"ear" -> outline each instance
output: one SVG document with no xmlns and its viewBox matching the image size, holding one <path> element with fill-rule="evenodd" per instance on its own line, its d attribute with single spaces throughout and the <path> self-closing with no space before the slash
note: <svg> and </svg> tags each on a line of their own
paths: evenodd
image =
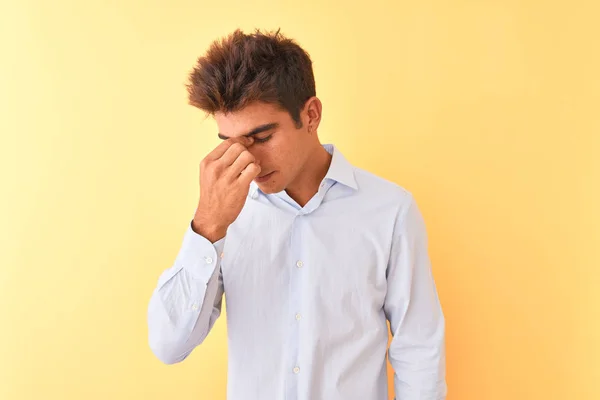
<svg viewBox="0 0 600 400">
<path fill-rule="evenodd" d="M 305 116 L 307 126 L 307 130 L 309 133 L 316 132 L 320 123 L 322 114 L 322 103 L 315 95 L 306 102 L 305 107 Z"/>
</svg>

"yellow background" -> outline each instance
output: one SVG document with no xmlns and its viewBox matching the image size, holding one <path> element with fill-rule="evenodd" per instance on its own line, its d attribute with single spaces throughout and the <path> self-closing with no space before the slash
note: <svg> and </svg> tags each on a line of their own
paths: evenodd
<svg viewBox="0 0 600 400">
<path fill-rule="evenodd" d="M 226 380 L 226 324 L 221 317 L 206 342 L 179 366 L 161 366 L 147 346 L 146 305 L 159 273 L 172 264 L 197 199 L 198 163 L 218 141 L 214 122 L 186 104 L 184 85 L 190 67 L 212 40 L 237 28 L 280 28 L 310 52 L 324 109 L 321 140 L 335 143 L 354 164 L 398 183 L 415 193 L 428 225 L 434 271 L 447 322 L 449 400 L 591 400 L 600 398 L 600 255 L 600 77 L 598 3 L 594 1 L 370 1 L 363 3 L 308 1 L 149 1 L 1 0 L 0 5 L 0 166 L 2 193 L 0 197 L 0 399 L 146 399 L 224 399 Z"/>
</svg>

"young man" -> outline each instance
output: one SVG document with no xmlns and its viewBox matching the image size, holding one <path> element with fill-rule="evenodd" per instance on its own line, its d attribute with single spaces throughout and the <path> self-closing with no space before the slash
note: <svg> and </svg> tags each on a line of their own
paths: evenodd
<svg viewBox="0 0 600 400">
<path fill-rule="evenodd" d="M 321 145 L 317 134 L 323 107 L 316 95 L 311 60 L 303 49 L 277 32 L 245 34 L 239 30 L 223 40 L 214 42 L 192 71 L 188 88 L 190 103 L 215 117 L 222 142 L 200 163 L 200 197 L 195 215 L 188 228 L 176 261 L 161 275 L 148 307 L 149 345 L 160 361 L 170 364 L 182 361 L 205 339 L 221 312 L 222 296 L 226 295 L 228 335 L 228 400 L 387 400 L 386 355 L 389 321 L 393 337 L 388 355 L 394 370 L 395 397 L 399 400 L 441 400 L 446 398 L 444 320 L 431 270 L 424 221 L 411 194 L 399 186 L 351 165 L 334 145 Z"/>
</svg>

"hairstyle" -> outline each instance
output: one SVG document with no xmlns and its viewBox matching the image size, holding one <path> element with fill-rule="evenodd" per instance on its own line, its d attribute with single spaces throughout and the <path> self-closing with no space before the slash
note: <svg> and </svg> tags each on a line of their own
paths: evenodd
<svg viewBox="0 0 600 400">
<path fill-rule="evenodd" d="M 302 126 L 300 118 L 300 111 L 308 99 L 316 95 L 314 78 L 310 56 L 293 40 L 285 37 L 279 31 L 263 33 L 258 30 L 251 34 L 245 34 L 238 29 L 230 35 L 212 43 L 205 55 L 200 57 L 189 76 L 189 81 L 187 85 L 189 103 L 210 115 L 220 112 L 230 112 L 237 111 L 256 101 L 277 105 L 288 112 L 298 128 Z"/>
</svg>

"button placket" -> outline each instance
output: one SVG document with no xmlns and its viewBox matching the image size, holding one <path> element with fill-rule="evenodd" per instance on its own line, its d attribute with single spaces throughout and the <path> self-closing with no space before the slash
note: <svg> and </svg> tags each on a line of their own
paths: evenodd
<svg viewBox="0 0 600 400">
<path fill-rule="evenodd" d="M 294 326 L 290 329 L 289 345 L 291 350 L 287 362 L 289 373 L 295 378 L 300 376 L 300 353 L 302 345 L 301 336 L 301 327 L 300 322 L 303 318 L 302 314 L 303 292 L 305 270 L 307 266 L 306 262 L 303 258 L 303 247 L 302 238 L 304 225 L 309 221 L 301 209 L 294 220 L 292 228 L 291 245 L 291 256 L 289 269 L 291 282 L 289 302 L 289 310 Z M 289 398 L 294 398 L 299 383 L 298 379 L 290 379 L 286 388 Z"/>
</svg>

